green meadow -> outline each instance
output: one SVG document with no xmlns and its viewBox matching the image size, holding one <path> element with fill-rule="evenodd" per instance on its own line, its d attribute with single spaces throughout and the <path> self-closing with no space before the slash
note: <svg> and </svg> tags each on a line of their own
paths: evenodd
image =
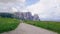
<svg viewBox="0 0 60 34">
<path fill-rule="evenodd" d="M 50 30 L 56 32 L 60 34 L 60 22 L 47 21 L 34 21 L 28 20 L 24 20 L 24 23 L 30 24 L 35 26 L 39 27 Z M 13 18 L 6 18 L 0 17 L 0 33 L 11 31 L 15 29 L 16 29 L 20 22 L 20 20 Z"/>
<path fill-rule="evenodd" d="M 19 24 L 21 22 L 17 19 L 11 18 L 4 18 L 0 17 L 0 33 L 5 32 L 7 32 L 15 29 L 15 27 L 16 29 Z"/>
<path fill-rule="evenodd" d="M 25 23 L 33 25 L 39 27 L 50 30 L 56 32 L 58 32 L 60 34 L 60 22 L 56 22 L 50 21 L 36 21 L 24 20 Z"/>
</svg>

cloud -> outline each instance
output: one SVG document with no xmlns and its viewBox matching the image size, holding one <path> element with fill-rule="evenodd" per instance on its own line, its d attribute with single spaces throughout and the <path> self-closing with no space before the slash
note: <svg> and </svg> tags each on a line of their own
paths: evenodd
<svg viewBox="0 0 60 34">
<path fill-rule="evenodd" d="M 16 8 L 12 7 L 11 10 L 13 12 L 17 12 L 18 10 Z"/>
<path fill-rule="evenodd" d="M 25 5 L 24 6 L 25 2 L 24 4 L 25 0 L 0 0 L 0 12 L 9 12 L 13 11 L 13 12 L 23 9 Z"/>
<path fill-rule="evenodd" d="M 0 6 L 8 6 L 6 7 L 11 6 L 21 6 L 22 5 L 23 6 L 25 1 L 27 0 L 0 0 Z"/>
<path fill-rule="evenodd" d="M 25 2 L 25 0 L 0 0 L 0 4 L 2 1 L 2 3 L 6 3 L 13 2 L 11 3 L 18 2 Z"/>
<path fill-rule="evenodd" d="M 51 19 L 60 19 L 60 15 L 59 17 L 60 13 L 60 0 L 39 0 L 41 1 L 33 5 L 27 7 L 27 9 L 33 13 L 34 14 L 35 13 L 39 14 L 40 18 Z"/>
</svg>

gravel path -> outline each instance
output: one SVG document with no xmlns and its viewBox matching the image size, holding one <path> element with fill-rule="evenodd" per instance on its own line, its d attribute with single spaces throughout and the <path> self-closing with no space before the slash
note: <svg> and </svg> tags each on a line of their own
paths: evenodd
<svg viewBox="0 0 60 34">
<path fill-rule="evenodd" d="M 58 34 L 55 32 L 49 31 L 45 29 L 36 27 L 28 24 L 22 23 L 19 24 L 21 25 L 17 26 L 19 27 L 14 30 L 9 32 L 5 32 L 1 34 Z"/>
</svg>

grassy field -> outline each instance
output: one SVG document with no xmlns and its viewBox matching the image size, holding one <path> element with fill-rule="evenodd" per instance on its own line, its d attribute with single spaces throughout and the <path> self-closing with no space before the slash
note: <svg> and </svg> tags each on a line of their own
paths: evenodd
<svg viewBox="0 0 60 34">
<path fill-rule="evenodd" d="M 20 22 L 19 20 L 12 18 L 4 18 L 0 17 L 0 33 L 9 31 L 13 30 L 17 27 Z"/>
<path fill-rule="evenodd" d="M 44 28 L 50 30 L 57 32 L 60 34 L 60 22 L 55 22 L 49 21 L 51 22 L 47 21 L 31 21 L 25 20 L 24 22 L 32 25 Z"/>
</svg>

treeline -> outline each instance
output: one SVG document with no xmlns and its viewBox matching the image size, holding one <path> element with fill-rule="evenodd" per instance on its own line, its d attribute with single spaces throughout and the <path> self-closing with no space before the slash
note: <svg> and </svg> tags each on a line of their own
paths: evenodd
<svg viewBox="0 0 60 34">
<path fill-rule="evenodd" d="M 14 14 L 8 13 L 0 13 L 0 17 L 10 18 L 14 18 Z"/>
</svg>

